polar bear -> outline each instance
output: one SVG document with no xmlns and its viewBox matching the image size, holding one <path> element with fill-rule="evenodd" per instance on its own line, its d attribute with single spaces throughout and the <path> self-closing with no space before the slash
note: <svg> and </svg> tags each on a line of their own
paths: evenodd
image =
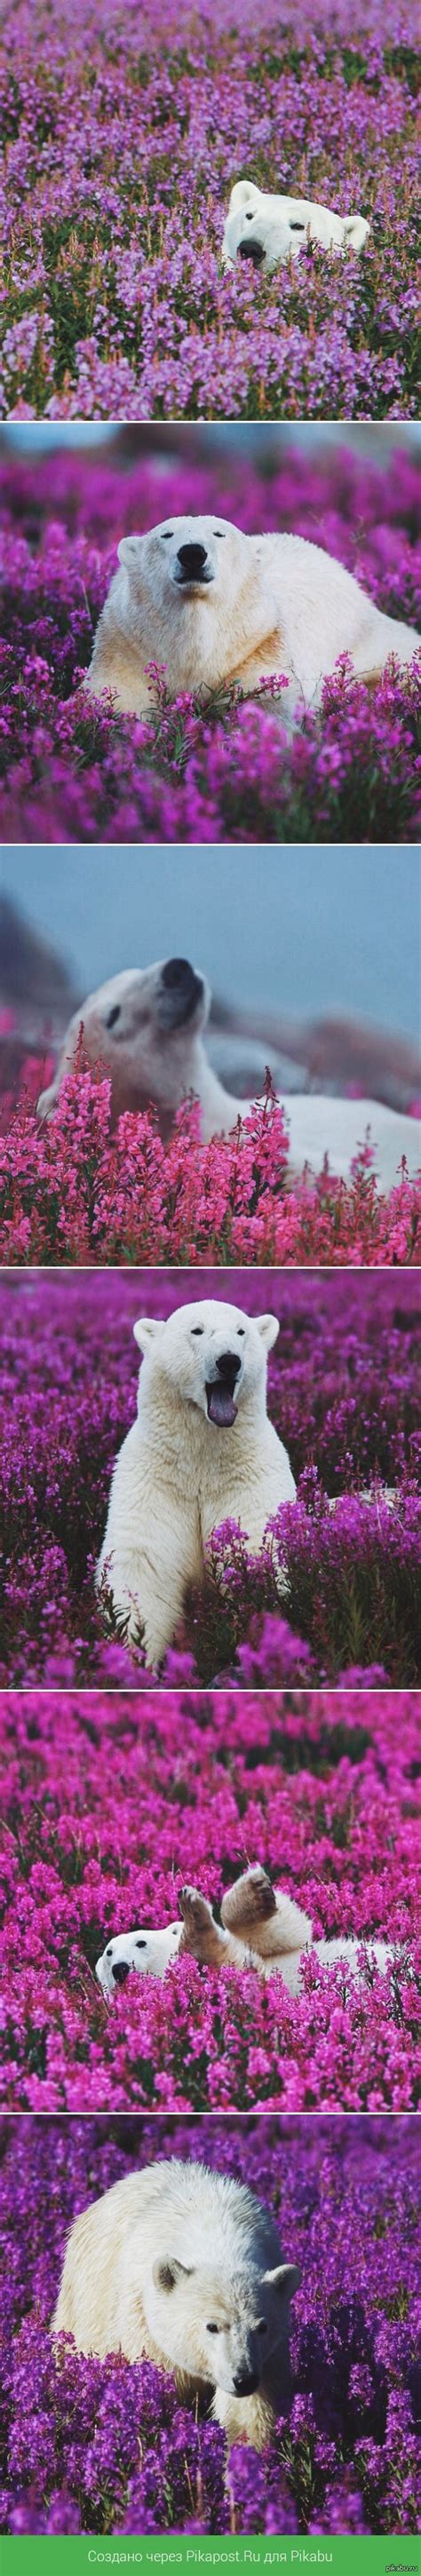
<svg viewBox="0 0 421 2576">
<path fill-rule="evenodd" d="M 297 2265 L 283 2262 L 277 2230 L 270 2213 L 246 2187 L 195 2162 L 162 2159 L 121 2179 L 77 2218 L 68 2241 L 58 2299 L 50 2331 L 72 2334 L 79 2352 L 103 2357 L 120 2350 L 132 2364 L 146 2357 L 164 2372 L 173 2372 L 183 2403 L 213 2394 L 212 2415 L 226 2430 L 228 2446 L 244 2441 L 261 2451 L 269 2441 L 278 2413 L 285 2413 L 290 2403 L 289 2334 L 290 2304 L 301 2280 Z"/>
<path fill-rule="evenodd" d="M 144 1356 L 139 1383 L 137 1418 L 123 1444 L 113 1474 L 106 1530 L 97 1568 L 97 1587 L 103 1585 L 129 1641 L 138 1640 L 142 1628 L 147 1667 L 157 1671 L 181 1618 L 187 1585 L 203 1579 L 205 1549 L 216 1527 L 229 1517 L 240 1523 L 253 1550 L 260 1551 L 267 1521 L 283 1502 L 295 1502 L 296 1489 L 287 1453 L 268 1419 L 266 1408 L 267 1355 L 277 1339 L 279 1322 L 271 1313 L 253 1317 L 223 1300 L 207 1299 L 177 1308 L 165 1322 L 144 1316 L 134 1326 L 135 1339 Z"/>
<path fill-rule="evenodd" d="M 225 267 L 234 267 L 237 261 L 249 261 L 254 268 L 269 272 L 291 258 L 296 259 L 309 242 L 314 242 L 324 250 L 338 254 L 350 248 L 359 255 L 364 247 L 370 232 L 370 224 L 360 215 L 350 215 L 343 218 L 319 203 L 305 198 L 263 191 L 245 178 L 233 186 L 223 233 L 222 262 Z"/>
<path fill-rule="evenodd" d="M 296 1995 L 301 1991 L 303 1961 L 308 1954 L 324 1968 L 341 1963 L 353 1975 L 361 1976 L 361 1952 L 384 1973 L 394 1954 L 392 1946 L 363 1935 L 351 1940 L 344 1935 L 315 1939 L 311 1919 L 283 1889 L 274 1889 L 263 1866 L 251 1865 L 222 1897 L 220 1925 L 216 1922 L 211 1905 L 198 1889 L 187 1884 L 180 1892 L 181 1921 L 168 1925 L 165 1930 L 132 1931 L 112 1938 L 96 1964 L 96 1975 L 107 2002 L 133 1971 L 162 1978 L 180 1954 L 186 1953 L 216 1970 L 230 1966 L 254 1970 L 265 1980 L 279 1973 L 291 1994 Z"/>
<path fill-rule="evenodd" d="M 104 689 L 112 693 L 115 707 L 135 715 L 152 714 L 153 687 L 147 666 L 164 663 L 169 697 L 191 690 L 205 695 L 236 682 L 245 697 L 256 692 L 262 679 L 285 679 L 287 684 L 273 703 L 282 721 L 293 724 L 307 707 L 319 704 L 323 686 L 341 653 L 350 655 L 356 675 L 370 681 L 379 676 L 392 652 L 403 665 L 411 662 L 419 640 L 413 628 L 382 613 L 338 560 L 305 539 L 286 533 L 249 535 L 229 521 L 208 516 L 174 517 L 144 534 L 125 535 L 118 547 L 119 567 L 112 580 L 99 621 L 85 687 L 96 698 Z"/>
<path fill-rule="evenodd" d="M 227 1099 L 209 1064 L 200 1037 L 209 1016 L 211 995 L 205 977 L 184 958 L 172 957 L 144 969 L 134 968 L 119 973 L 89 995 L 70 1021 L 54 1080 L 38 1099 L 37 1114 L 42 1121 L 54 1112 L 63 1082 L 74 1066 L 80 1041 L 89 1067 L 101 1066 L 111 1083 L 111 1125 L 114 1130 L 123 1111 L 141 1112 L 153 1105 L 157 1108 L 161 1135 L 164 1142 L 172 1132 L 176 1113 L 186 1095 L 193 1094 L 200 1102 L 203 1141 L 207 1141 L 219 1128 Z"/>
<path fill-rule="evenodd" d="M 201 1139 L 205 1145 L 216 1135 L 228 1134 L 249 1115 L 254 1104 L 225 1091 L 208 1061 L 203 1040 L 212 998 L 205 977 L 185 959 L 171 958 L 147 968 L 124 971 L 90 994 L 70 1022 L 53 1082 L 38 1098 L 37 1113 L 41 1121 L 53 1115 L 66 1076 L 73 1070 L 80 1040 L 90 1068 L 102 1067 L 111 1084 L 111 1128 L 115 1130 L 121 1113 L 156 1107 L 162 1141 L 168 1141 L 181 1100 L 190 1094 L 199 1102 Z M 289 1136 L 289 1156 L 285 1183 L 291 1187 L 307 1168 L 320 1173 L 326 1154 L 332 1176 L 349 1179 L 352 1163 L 368 1133 L 373 1144 L 375 1166 L 381 1189 L 388 1193 L 396 1182 L 404 1155 L 409 1176 L 415 1178 L 421 1162 L 419 1122 L 371 1099 L 341 1100 L 325 1094 L 278 1095 Z"/>
</svg>

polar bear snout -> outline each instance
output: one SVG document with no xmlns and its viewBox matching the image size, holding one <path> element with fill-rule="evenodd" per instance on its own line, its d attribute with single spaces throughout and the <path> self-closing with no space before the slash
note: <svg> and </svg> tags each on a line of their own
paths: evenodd
<svg viewBox="0 0 421 2576">
<path fill-rule="evenodd" d="M 118 1986 L 122 1986 L 130 1973 L 130 1969 L 129 1962 L 121 1959 L 115 1961 L 113 1972 L 113 1980 Z"/>
<path fill-rule="evenodd" d="M 196 1013 L 201 1012 L 206 992 L 205 980 L 186 959 L 174 958 L 165 962 L 162 971 L 158 1010 L 160 1028 L 171 1032 L 188 1024 Z"/>
<path fill-rule="evenodd" d="M 233 2380 L 233 2389 L 235 2394 L 244 2397 L 256 2393 L 260 2379 L 260 2372 L 256 2364 L 234 2371 Z"/>
<path fill-rule="evenodd" d="M 177 552 L 173 579 L 181 586 L 200 583 L 208 583 L 214 579 L 214 574 L 206 546 L 198 540 L 192 540 L 182 543 Z"/>
<path fill-rule="evenodd" d="M 254 266 L 258 267 L 263 264 L 265 255 L 264 248 L 260 241 L 255 236 L 241 239 L 238 246 L 238 254 L 241 259 L 249 259 Z"/>
</svg>

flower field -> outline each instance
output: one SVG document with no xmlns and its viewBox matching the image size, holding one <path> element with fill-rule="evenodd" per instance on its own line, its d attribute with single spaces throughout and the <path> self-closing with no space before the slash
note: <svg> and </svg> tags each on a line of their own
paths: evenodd
<svg viewBox="0 0 421 2576">
<path fill-rule="evenodd" d="M 0 463 L 4 603 L 0 663 L 0 831 L 4 841 L 195 843 L 411 842 L 418 839 L 420 816 L 419 720 L 421 688 L 416 662 L 401 675 L 390 665 L 374 688 L 352 678 L 342 661 L 325 687 L 323 712 L 309 711 L 292 739 L 274 706 L 272 681 L 262 685 L 257 700 L 239 701 L 235 692 L 206 706 L 186 695 L 168 704 L 162 673 L 151 699 L 151 720 L 115 715 L 104 698 L 95 703 L 82 688 L 99 614 L 116 561 L 116 545 L 125 530 L 146 529 L 171 512 L 218 510 L 248 531 L 289 529 L 322 545 L 353 571 L 383 610 L 420 628 L 419 467 L 410 447 L 381 465 L 348 449 L 304 456 L 294 444 L 258 467 L 244 448 L 240 426 L 234 446 L 206 458 L 175 459 L 159 451 L 159 428 L 155 435 L 155 454 L 132 463 L 130 472 L 90 451 L 65 449 L 31 461 L 8 454 Z"/>
<path fill-rule="evenodd" d="M 304 2112 L 417 2109 L 421 2092 L 420 1802 L 418 1777 L 420 1696 L 351 1690 L 336 1694 L 189 1695 L 18 1694 L 0 1697 L 1 2108 L 34 2112 L 246 2110 L 258 2106 Z M 394 1953 L 385 1978 L 362 1958 L 360 1982 L 343 1970 L 307 1962 L 302 1995 L 292 1999 L 279 1977 L 263 1985 L 254 1970 L 202 1968 L 189 1956 L 178 1957 L 163 1982 L 133 1973 L 107 2008 L 93 1971 L 108 1938 L 135 1926 L 166 1925 L 178 1914 L 178 1892 L 187 1876 L 218 1906 L 238 1867 L 249 1857 L 269 1862 L 274 1878 L 310 1915 L 316 1935 L 388 1939 Z"/>
<path fill-rule="evenodd" d="M 419 1277 L 298 1274 L 287 1282 L 276 1272 L 249 1270 L 230 1273 L 230 1295 L 252 1314 L 273 1309 L 280 1317 L 280 1335 L 269 1368 L 269 1412 L 290 1453 L 300 1499 L 278 1512 L 260 1560 L 250 1561 L 244 1538 L 231 1522 L 211 1542 L 203 1591 L 187 1603 L 184 1631 L 167 1657 L 161 1678 L 169 1685 L 223 1682 L 266 1688 L 352 1677 L 387 1679 L 394 1688 L 414 1686 L 420 1678 L 418 1633 L 421 1508 L 416 1482 L 419 1462 Z M 135 1413 L 138 1363 L 132 1328 L 141 1311 L 162 1316 L 192 1298 L 192 1272 L 69 1274 L 8 1273 L 0 1283 L 2 1374 L 1 1616 L 2 1642 L 1 1681 L 24 1685 L 132 1685 L 145 1679 L 142 1654 L 107 1636 L 93 1584 L 94 1565 L 104 1531 L 112 1462 Z M 194 1271 L 194 1297 L 220 1294 L 220 1272 Z M 281 1561 L 289 1589 L 280 1609 L 276 1578 Z M 392 1508 L 382 1491 L 385 1485 L 394 1491 Z M 371 1488 L 371 1504 L 359 1498 Z"/>
<path fill-rule="evenodd" d="M 411 2119 L 306 2120 L 269 2117 L 263 2121 L 165 2120 L 158 2124 L 142 2119 L 2 2123 L 0 2173 L 2 2385 L 1 2450 L 1 2517 L 9 2532 L 157 2534 L 167 2532 L 415 2533 L 419 2527 L 420 2317 L 419 2125 Z M 302 2265 L 302 2282 L 292 2307 L 293 2404 L 290 2419 L 280 2418 L 270 2450 L 261 2458 L 242 2445 L 231 2451 L 227 2473 L 221 2429 L 177 2400 L 174 2385 L 147 2363 L 129 2366 L 122 2358 L 82 2359 L 70 2343 L 55 2354 L 48 2332 L 68 2229 L 76 2213 L 135 2165 L 158 2155 L 188 2156 L 247 2183 L 274 2213 L 288 2258 Z"/>
<path fill-rule="evenodd" d="M 299 15 L 263 0 L 251 12 L 243 0 L 198 0 L 149 0 L 141 15 L 121 0 L 111 13 L 107 0 L 74 0 L 70 30 L 65 0 L 24 0 L 4 17 L 0 56 L 4 143 L 0 196 L 3 245 L 1 416 L 19 417 L 146 419 L 185 418 L 411 418 L 417 411 L 416 334 L 417 159 L 415 122 L 417 24 L 414 0 L 341 0 L 316 11 L 304 0 Z M 318 199 L 341 214 L 363 212 L 373 226 L 363 258 L 328 259 L 308 247 L 296 262 L 263 278 L 220 270 L 221 236 L 231 185 L 244 174 L 265 188 Z"/>
<path fill-rule="evenodd" d="M 389 1199 L 379 1193 L 376 1178 L 375 1111 L 372 1143 L 364 1142 L 365 1118 L 361 1117 L 361 1148 L 349 1184 L 333 1179 L 325 1171 L 288 1187 L 288 1132 L 281 1109 L 269 1094 L 231 1135 L 201 1145 L 197 1107 L 182 1106 L 171 1143 L 164 1146 L 153 1114 L 124 1113 L 114 1134 L 110 1129 L 110 1082 L 93 1078 L 82 1067 L 69 1077 L 54 1119 L 40 1126 L 33 1105 L 44 1081 L 44 1060 L 29 1059 L 17 1107 L 3 1094 L 0 1130 L 0 1261 L 9 1264 L 193 1263 L 196 1259 L 222 1265 L 240 1261 L 287 1266 L 419 1265 L 421 1247 L 421 1180 L 412 1181 L 403 1166 Z"/>
</svg>

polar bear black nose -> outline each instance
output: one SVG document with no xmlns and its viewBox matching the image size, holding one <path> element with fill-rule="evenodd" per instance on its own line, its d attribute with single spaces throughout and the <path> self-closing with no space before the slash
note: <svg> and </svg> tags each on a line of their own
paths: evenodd
<svg viewBox="0 0 421 2576">
<path fill-rule="evenodd" d="M 207 556 L 207 548 L 198 541 L 183 543 L 178 550 L 178 555 L 177 559 L 186 573 L 193 578 L 201 573 L 206 562 Z"/>
<path fill-rule="evenodd" d="M 255 239 L 248 239 L 239 243 L 239 256 L 244 259 L 249 259 L 257 266 L 262 265 L 264 258 L 264 250 L 261 244 Z"/>
<path fill-rule="evenodd" d="M 234 2375 L 234 2392 L 241 2396 L 245 2396 L 256 2392 L 259 2384 L 258 2375 L 254 2372 L 248 2371 L 244 2369 Z"/>
<path fill-rule="evenodd" d="M 194 971 L 189 961 L 183 958 L 172 958 L 164 964 L 162 971 L 162 982 L 165 988 L 172 989 L 189 985 L 195 981 Z"/>
<path fill-rule="evenodd" d="M 240 1371 L 241 1365 L 241 1361 L 235 1353 L 228 1351 L 224 1351 L 217 1359 L 216 1364 L 218 1373 L 223 1380 L 231 1378 L 236 1379 Z"/>
<path fill-rule="evenodd" d="M 122 1985 L 130 1972 L 129 1964 L 124 1961 L 118 1961 L 114 1964 L 113 1971 L 113 1978 L 116 1983 Z"/>
</svg>

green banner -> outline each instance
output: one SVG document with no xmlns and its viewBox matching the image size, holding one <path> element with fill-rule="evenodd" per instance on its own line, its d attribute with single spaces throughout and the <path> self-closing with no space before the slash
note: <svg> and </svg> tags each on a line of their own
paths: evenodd
<svg viewBox="0 0 421 2576">
<path fill-rule="evenodd" d="M 166 2534 L 161 2537 L 123 2536 L 33 2536 L 0 2538 L 0 2576 L 43 2576 L 47 2567 L 47 2576 L 88 2576 L 88 2570 L 141 2568 L 147 2576 L 159 2571 L 181 2571 L 181 2576 L 200 2576 L 200 2570 L 236 2570 L 239 2576 L 253 2576 L 253 2571 L 291 2570 L 291 2576 L 305 2576 L 308 2569 L 332 2570 L 332 2576 L 421 2576 L 421 2545 L 416 2536 L 392 2536 L 288 2535 L 220 2537 Z"/>
</svg>

